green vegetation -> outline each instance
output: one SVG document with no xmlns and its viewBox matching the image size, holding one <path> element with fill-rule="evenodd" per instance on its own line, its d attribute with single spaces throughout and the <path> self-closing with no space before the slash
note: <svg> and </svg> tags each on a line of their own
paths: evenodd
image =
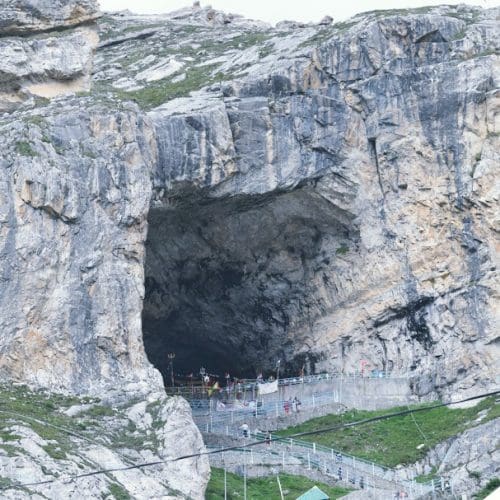
<svg viewBox="0 0 500 500">
<path fill-rule="evenodd" d="M 419 483 L 426 483 L 436 478 L 437 476 L 437 467 L 433 467 L 429 473 L 424 475 L 422 475 L 415 477 L 416 482 Z"/>
<path fill-rule="evenodd" d="M 458 31 L 450 40 L 451 41 L 455 41 L 460 40 L 464 38 L 467 32 L 464 28 L 463 30 Z"/>
<path fill-rule="evenodd" d="M 91 408 L 84 413 L 87 416 L 92 417 L 96 417 L 113 416 L 116 412 L 111 408 L 109 406 L 93 405 Z"/>
<path fill-rule="evenodd" d="M 23 156 L 32 157 L 36 157 L 37 155 L 36 150 L 35 152 L 29 142 L 23 141 L 18 141 L 17 143 L 16 141 L 15 149 L 17 153 Z"/>
<path fill-rule="evenodd" d="M 64 450 L 59 446 L 57 444 L 51 443 L 50 444 L 43 446 L 44 451 L 52 458 L 57 460 L 61 460 L 66 459 L 66 451 L 68 451 L 69 450 Z"/>
<path fill-rule="evenodd" d="M 34 431 L 47 443 L 43 448 L 53 459 L 64 459 L 73 448 L 71 432 L 99 441 L 104 435 L 112 433 L 98 431 L 103 417 L 115 416 L 117 420 L 121 418 L 121 411 L 97 404 L 74 418 L 69 416 L 61 411 L 76 404 L 87 404 L 94 401 L 84 398 L 79 398 L 43 392 L 33 392 L 23 386 L 0 386 L 0 447 L 10 455 L 22 453 L 22 449 L 11 445 L 21 437 L 11 432 L 12 425 L 23 425 Z M 128 419 L 123 419 L 124 426 L 128 423 Z"/>
<path fill-rule="evenodd" d="M 498 488 L 500 488 L 500 478 L 494 478 L 488 482 L 486 486 L 475 495 L 474 496 L 477 500 L 481 500 L 485 498 L 493 492 Z"/>
<path fill-rule="evenodd" d="M 95 82 L 92 91 L 80 95 L 99 99 L 105 96 L 115 102 L 133 100 L 144 110 L 151 109 L 175 98 L 188 96 L 190 92 L 201 89 L 202 87 L 229 80 L 242 75 L 247 65 L 242 63 L 232 71 L 225 73 L 219 72 L 215 74 L 214 70 L 221 63 L 205 64 L 205 62 L 218 57 L 226 53 L 231 53 L 255 46 L 259 49 L 260 56 L 264 57 L 272 51 L 272 46 L 269 41 L 271 34 L 259 32 L 236 33 L 223 38 L 213 37 L 213 32 L 201 26 L 188 26 L 179 27 L 171 26 L 171 38 L 168 44 L 159 46 L 155 52 L 158 60 L 172 58 L 185 62 L 185 66 L 176 73 L 164 79 L 148 83 L 145 88 L 134 90 L 123 90 L 115 88 L 109 81 Z M 133 47 L 129 50 L 123 52 L 123 56 L 116 59 L 121 65 L 132 73 L 140 70 L 140 62 L 150 53 L 145 51 L 145 47 L 139 44 L 137 48 Z M 202 48 L 196 41 L 203 39 Z M 192 40 L 186 41 L 187 34 Z"/>
<path fill-rule="evenodd" d="M 274 44 L 270 43 L 266 43 L 259 51 L 259 58 L 262 59 L 266 57 L 272 53 L 273 52 Z"/>
<path fill-rule="evenodd" d="M 13 445 L 0 443 L 0 449 L 9 457 L 19 456 L 20 455 L 22 450 L 21 450 L 17 447 Z"/>
<path fill-rule="evenodd" d="M 405 15 L 403 16 L 414 14 L 425 14 L 429 12 L 434 7 L 430 6 L 425 6 L 421 7 L 402 9 L 384 9 L 368 11 L 361 14 L 364 17 L 370 15 L 374 15 L 377 17 L 383 17 L 399 15 Z"/>
<path fill-rule="evenodd" d="M 350 489 L 339 487 L 332 487 L 321 483 L 315 482 L 305 477 L 286 474 L 280 474 L 279 476 L 285 499 L 295 499 L 313 486 L 316 485 L 329 495 L 331 499 L 336 499 L 349 493 Z M 247 496 L 249 500 L 278 500 L 281 498 L 277 481 L 275 476 L 269 476 L 271 477 L 247 478 Z M 210 481 L 206 493 L 206 500 L 219 500 L 224 497 L 224 470 L 212 467 Z M 235 474 L 227 472 L 227 498 L 230 500 L 243 498 L 243 478 Z"/>
<path fill-rule="evenodd" d="M 68 433 L 51 426 L 63 427 L 71 430 L 75 429 L 75 420 L 59 412 L 60 408 L 64 409 L 78 402 L 79 399 L 60 395 L 51 395 L 41 392 L 32 392 L 23 386 L 12 386 L 8 387 L 0 387 L 0 436 L 2 443 L 0 447 L 10 454 L 18 453 L 22 450 L 7 448 L 6 441 L 15 442 L 19 437 L 10 432 L 10 428 L 13 423 L 23 424 L 35 431 L 41 438 L 49 443 L 43 448 L 51 457 L 59 459 L 65 458 L 71 447 Z M 52 425 L 45 425 L 35 420 L 46 422 Z"/>
<path fill-rule="evenodd" d="M 27 117 L 26 116 L 25 121 L 28 123 L 36 125 L 40 127 L 46 124 L 46 118 L 40 115 L 31 115 Z"/>
<path fill-rule="evenodd" d="M 349 29 L 357 24 L 357 20 L 353 22 L 339 22 L 327 27 L 320 29 L 310 38 L 306 40 L 299 45 L 299 48 L 305 48 L 313 46 L 317 46 L 322 44 L 334 36 L 339 35 L 345 32 Z"/>
<path fill-rule="evenodd" d="M 142 109 L 150 109 L 156 107 L 169 100 L 174 98 L 187 96 L 192 91 L 199 89 L 204 86 L 213 83 L 214 79 L 210 77 L 210 73 L 214 66 L 205 66 L 203 67 L 195 67 L 191 68 L 186 71 L 186 76 L 182 81 L 174 82 L 170 79 L 166 80 L 162 80 L 150 84 L 145 88 L 133 91 L 115 91 L 115 93 L 121 100 L 134 100 Z"/>
<path fill-rule="evenodd" d="M 399 464 L 408 464 L 413 463 L 424 457 L 428 450 L 443 441 L 470 428 L 496 418 L 500 417 L 500 405 L 496 403 L 494 396 L 483 400 L 474 407 L 461 409 L 455 409 L 444 407 L 388 419 L 331 432 L 305 437 L 303 439 L 340 450 L 375 462 L 386 466 L 393 467 Z M 408 409 L 406 407 L 375 411 L 364 411 L 352 410 L 340 415 L 330 415 L 310 420 L 298 426 L 289 428 L 277 434 L 286 436 L 300 432 L 310 431 L 387 414 Z M 412 405 L 410 408 L 422 408 L 430 404 Z M 478 414 L 483 411 L 487 414 L 478 422 Z M 420 431 L 426 436 L 425 441 Z M 426 446 L 420 447 L 423 442 Z"/>
<path fill-rule="evenodd" d="M 127 490 L 120 485 L 116 483 L 113 483 L 109 485 L 108 489 L 109 493 L 113 496 L 115 500 L 130 500 L 132 497 L 128 494 Z"/>
<path fill-rule="evenodd" d="M 5 488 L 12 486 L 12 481 L 8 478 L 0 476 L 0 487 Z"/>
<path fill-rule="evenodd" d="M 344 255 L 349 252 L 349 248 L 347 245 L 343 244 L 341 246 L 336 249 L 336 254 L 339 255 Z"/>
</svg>

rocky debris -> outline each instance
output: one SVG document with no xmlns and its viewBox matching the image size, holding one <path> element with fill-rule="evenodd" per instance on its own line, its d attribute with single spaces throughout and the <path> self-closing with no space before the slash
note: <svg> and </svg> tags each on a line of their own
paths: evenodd
<svg viewBox="0 0 500 500">
<path fill-rule="evenodd" d="M 332 17 L 327 15 L 328 16 L 323 17 L 318 24 L 321 26 L 327 26 L 332 24 L 333 23 L 333 19 Z"/>
<path fill-rule="evenodd" d="M 276 29 L 279 30 L 290 31 L 294 29 L 298 29 L 306 27 L 308 25 L 305 23 L 298 22 L 294 21 L 287 20 L 276 23 Z"/>
<path fill-rule="evenodd" d="M 0 67 L 0 111 L 12 111 L 22 102 L 32 96 L 49 97 L 90 89 L 90 76 L 92 68 L 93 54 L 98 42 L 98 35 L 92 27 L 59 30 L 93 21 L 98 17 L 97 6 L 94 1 L 59 0 L 58 2 L 25 0 L 13 2 L 9 0 L 0 12 L 0 49 L 2 56 Z"/>
<path fill-rule="evenodd" d="M 166 18 L 176 21 L 181 21 L 184 23 L 194 23 L 214 27 L 223 27 L 229 24 L 235 24 L 241 26 L 252 27 L 253 29 L 260 28 L 270 28 L 269 24 L 261 21 L 247 19 L 240 15 L 225 12 L 214 9 L 210 6 L 206 6 L 202 7 L 198 2 L 194 2 L 192 7 L 183 8 L 168 14 Z"/>
<path fill-rule="evenodd" d="M 202 499 L 209 472 L 209 465 L 206 456 L 174 462 L 168 459 L 205 450 L 198 430 L 192 421 L 188 404 L 179 398 L 167 398 L 164 394 L 152 392 L 148 394 L 128 394 L 123 401 L 105 405 L 100 402 L 74 404 L 65 411 L 66 404 L 75 399 L 53 394 L 32 393 L 24 389 L 11 389 L 7 390 L 0 389 L 9 400 L 2 405 L 0 416 L 3 431 L 0 440 L 0 465 L 2 469 L 1 497 L 11 499 L 43 497 L 48 498 L 98 498 L 110 495 L 138 499 L 161 498 L 169 499 L 180 498 Z M 103 469 L 126 468 L 146 462 L 161 462 L 153 467 L 131 469 L 105 474 L 71 479 L 72 476 Z M 43 413 L 39 418 L 39 410 L 30 408 L 30 404 L 41 405 Z M 24 488 L 16 485 L 30 482 L 43 482 Z M 11 410 L 20 406 L 23 413 Z M 38 416 L 26 418 L 26 414 Z"/>
<path fill-rule="evenodd" d="M 96 0 L 3 0 L 0 12 L 0 36 L 23 34 L 30 34 L 38 32 L 71 27 L 95 20 L 100 16 Z"/>
<path fill-rule="evenodd" d="M 278 357 L 285 372 L 296 374 L 304 364 L 314 370 L 345 371 L 381 369 L 411 376 L 412 391 L 423 397 L 456 397 L 490 388 L 498 371 L 498 274 L 496 263 L 500 105 L 498 86 L 498 10 L 461 6 L 366 14 L 330 26 L 273 27 L 235 17 L 229 23 L 199 7 L 163 16 L 106 15 L 98 24 L 103 41 L 122 37 L 121 43 L 101 47 L 96 56 L 92 90 L 85 95 L 59 95 L 50 101 L 24 100 L 34 85 L 69 84 L 85 77 L 86 62 L 71 61 L 58 72 L 56 60 L 40 66 L 31 56 L 37 49 L 39 58 L 50 43 L 64 60 L 63 37 L 78 37 L 71 31 L 20 40 L 3 38 L 4 47 L 16 47 L 22 64 L 3 62 L 2 101 L 15 102 L 0 124 L 0 332 L 0 377 L 120 401 L 141 386 L 161 391 L 161 379 L 149 360 L 166 373 L 165 354 L 176 351 L 180 369 L 201 364 L 254 375 L 257 368 L 273 371 Z M 174 434 L 179 440 L 171 454 L 194 436 L 181 428 L 191 417 L 174 401 L 165 440 Z M 134 422 L 144 415 L 144 406 L 136 406 L 127 418 Z M 206 476 L 195 470 L 194 481 L 201 492 Z M 145 30 L 155 31 L 149 37 L 122 38 Z M 179 477 L 189 477 L 189 467 Z"/>
<path fill-rule="evenodd" d="M 471 494 L 480 490 L 492 479 L 497 478 L 500 472 L 500 453 L 499 449 L 500 433 L 500 420 L 498 418 L 472 428 L 455 437 L 451 438 L 437 446 L 428 453 L 426 458 L 416 464 L 401 471 L 402 476 L 408 478 L 418 475 L 436 475 L 449 483 L 456 495 L 464 494 Z"/>
</svg>

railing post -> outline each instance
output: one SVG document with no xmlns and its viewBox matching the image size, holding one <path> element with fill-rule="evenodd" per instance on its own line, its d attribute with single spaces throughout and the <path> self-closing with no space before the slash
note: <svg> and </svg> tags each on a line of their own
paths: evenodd
<svg viewBox="0 0 500 500">
<path fill-rule="evenodd" d="M 331 459 L 334 460 L 334 451 L 335 450 L 331 449 Z"/>
<path fill-rule="evenodd" d="M 275 403 L 276 417 L 280 416 L 279 415 L 279 413 L 278 402 Z"/>
<path fill-rule="evenodd" d="M 352 460 L 352 466 L 354 470 L 355 467 L 355 458 L 353 455 Z"/>
<path fill-rule="evenodd" d="M 308 456 L 307 454 L 308 462 L 308 469 L 311 470 L 310 452 L 308 450 Z"/>
<path fill-rule="evenodd" d="M 313 442 L 313 453 L 316 454 L 316 444 L 317 443 Z"/>
<path fill-rule="evenodd" d="M 211 414 L 210 415 L 210 431 L 213 432 L 213 418 Z"/>
</svg>

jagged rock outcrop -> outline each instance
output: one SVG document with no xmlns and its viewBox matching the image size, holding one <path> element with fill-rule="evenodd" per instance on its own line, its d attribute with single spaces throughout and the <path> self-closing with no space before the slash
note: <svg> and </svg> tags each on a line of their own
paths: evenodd
<svg viewBox="0 0 500 500">
<path fill-rule="evenodd" d="M 89 89 L 93 55 L 98 42 L 98 37 L 93 22 L 99 16 L 96 0 L 61 0 L 57 1 L 9 0 L 0 10 L 0 52 L 2 56 L 0 64 L 0 111 L 11 110 L 30 97 L 37 96 L 47 98 Z M 83 24 L 87 26 L 74 29 L 67 29 Z"/>
<path fill-rule="evenodd" d="M 97 0 L 3 0 L 0 12 L 0 36 L 23 34 L 71 27 L 97 19 L 100 15 Z"/>
<path fill-rule="evenodd" d="M 454 494 L 473 493 L 478 491 L 486 485 L 490 480 L 498 477 L 500 471 L 499 448 L 500 421 L 498 418 L 472 428 L 455 437 L 451 438 L 440 444 L 429 452 L 425 458 L 406 470 L 401 471 L 402 477 L 409 478 L 419 475 L 433 474 L 443 478 L 443 482 L 448 483 Z"/>
<path fill-rule="evenodd" d="M 117 387 L 129 394 L 159 390 L 162 381 L 150 361 L 168 377 L 167 352 L 176 352 L 176 370 L 190 373 L 202 365 L 213 371 L 253 374 L 257 369 L 272 370 L 280 357 L 284 372 L 295 373 L 304 363 L 312 370 L 355 371 L 363 360 L 372 368 L 410 375 L 416 395 L 449 397 L 478 392 L 493 385 L 498 369 L 498 277 L 497 264 L 500 101 L 498 59 L 498 10 L 458 6 L 403 12 L 368 13 L 327 27 L 282 25 L 276 28 L 194 9 L 168 16 L 111 15 L 100 20 L 101 45 L 94 62 L 94 88 L 85 94 L 62 96 L 49 102 L 23 99 L 38 85 L 72 84 L 87 75 L 94 41 L 82 42 L 83 31 L 63 31 L 63 38 L 0 38 L 8 58 L 0 63 L 2 109 L 14 110 L 0 123 L 0 377 L 49 388 L 89 394 L 111 394 Z M 66 61 L 36 61 L 48 53 Z M 207 475 L 198 482 L 200 496 Z"/>
<path fill-rule="evenodd" d="M 444 14 L 365 19 L 341 35 L 334 36 L 306 57 L 274 62 L 269 75 L 265 60 L 236 83 L 221 83 L 222 96 L 207 95 L 171 102 L 151 112 L 160 151 L 152 185 L 161 197 L 151 212 L 146 271 L 145 342 L 157 366 L 165 365 L 166 349 L 176 349 L 186 367 L 189 359 L 194 365 L 213 352 L 212 369 L 246 370 L 250 375 L 260 368 L 271 369 L 280 357 L 293 373 L 308 359 L 319 369 L 353 371 L 366 359 L 371 367 L 413 375 L 415 392 L 453 394 L 458 386 L 463 390 L 489 386 L 496 377 L 497 332 L 496 207 L 498 192 L 495 181 L 498 158 L 498 64 L 495 37 L 499 27 L 494 17 L 474 22 Z"/>
<path fill-rule="evenodd" d="M 201 499 L 209 469 L 208 462 L 204 456 L 172 461 L 180 455 L 205 451 L 200 434 L 192 419 L 188 403 L 180 398 L 167 398 L 164 392 L 150 392 L 141 400 L 125 398 L 111 402 L 106 394 L 106 400 L 84 399 L 29 391 L 24 388 L 0 386 L 0 393 L 3 399 L 0 414 L 2 433 L 0 440 L 1 497 L 10 499 L 47 498 L 54 499 L 99 498 L 170 499 L 191 498 Z M 147 462 L 155 466 L 136 468 L 130 466 Z M 90 474 L 98 470 L 109 470 L 106 474 Z M 19 486 L 29 483 L 29 487 Z"/>
<path fill-rule="evenodd" d="M 3 332 L 2 369 L 7 375 L 59 387 L 88 387 L 145 370 L 140 314 L 145 285 L 144 338 L 152 361 L 162 369 L 169 349 L 177 350 L 181 369 L 196 368 L 198 352 L 213 369 L 224 365 L 247 372 L 271 368 L 280 356 L 285 370 L 294 371 L 306 361 L 318 369 L 354 370 L 364 358 L 373 367 L 413 375 L 416 393 L 463 391 L 489 385 L 494 378 L 497 304 L 495 256 L 498 146 L 497 10 L 441 8 L 426 15 L 362 15 L 346 25 L 279 32 L 225 26 L 222 47 L 212 41 L 220 32 L 200 22 L 199 31 L 168 18 L 104 18 L 103 40 L 115 35 L 121 22 L 128 33 L 163 19 L 165 26 L 149 36 L 102 48 L 96 63 L 96 89 L 90 95 L 12 114 L 3 124 L 4 177 L 4 299 L 14 303 L 0 318 Z M 169 102 L 148 113 L 115 102 L 134 98 L 143 107 Z M 166 57 L 155 50 L 168 38 L 183 49 Z M 168 99 L 210 81 L 206 91 L 181 99 Z M 70 357 L 65 370 L 50 370 L 63 351 Z M 239 72 L 244 59 L 247 73 L 231 82 L 224 79 Z M 166 75 L 157 80 L 141 76 L 161 72 L 164 63 Z M 197 42 L 201 35 L 207 36 L 204 53 Z M 147 218 L 149 222 L 146 263 L 144 250 Z M 37 342 L 25 342 L 28 332 Z"/>
</svg>

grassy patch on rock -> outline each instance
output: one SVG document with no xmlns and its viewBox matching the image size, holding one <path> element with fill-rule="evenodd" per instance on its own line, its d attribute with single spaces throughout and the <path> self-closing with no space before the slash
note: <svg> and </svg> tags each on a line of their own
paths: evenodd
<svg viewBox="0 0 500 500">
<path fill-rule="evenodd" d="M 351 490 L 341 487 L 334 487 L 305 478 L 306 477 L 287 474 L 280 474 L 279 476 L 285 499 L 295 499 L 302 494 L 315 485 L 329 495 L 331 499 L 337 499 L 347 494 Z M 268 477 L 247 478 L 247 499 L 252 500 L 262 499 L 271 500 L 278 500 L 281 498 L 278 484 L 275 476 Z M 224 469 L 212 468 L 210 481 L 208 485 L 205 498 L 208 500 L 218 500 L 224 497 Z M 243 498 L 243 478 L 235 474 L 227 472 L 227 496 L 228 500 Z"/>
<path fill-rule="evenodd" d="M 32 147 L 30 143 L 25 141 L 18 141 L 17 143 L 16 141 L 15 149 L 17 153 L 23 156 L 32 157 L 38 156 L 36 152 Z"/>
<path fill-rule="evenodd" d="M 498 488 L 500 488 L 500 478 L 494 478 L 487 483 L 486 486 L 473 496 L 473 498 L 477 500 L 481 500 L 487 497 L 492 493 Z"/>
<path fill-rule="evenodd" d="M 439 443 L 468 429 L 496 418 L 500 417 L 500 405 L 496 403 L 494 396 L 483 400 L 473 407 L 465 408 L 442 407 L 365 424 L 350 428 L 304 437 L 303 439 L 336 449 L 386 466 L 393 467 L 399 464 L 411 464 L 423 458 L 429 450 Z M 407 406 L 377 411 L 368 411 L 352 410 L 340 415 L 329 415 L 310 420 L 300 425 L 278 432 L 282 436 L 288 436 L 297 433 L 311 431 L 379 416 L 408 409 Z M 410 408 L 421 408 L 432 404 L 411 405 Z M 425 440 L 421 433 L 425 434 Z"/>
<path fill-rule="evenodd" d="M 151 109 L 160 105 L 171 99 L 186 96 L 191 92 L 199 89 L 214 82 L 210 75 L 213 66 L 205 66 L 203 67 L 192 67 L 187 70 L 185 78 L 181 81 L 173 82 L 172 79 L 161 80 L 157 82 L 151 83 L 146 87 L 138 90 L 130 91 L 121 91 L 115 90 L 114 92 L 121 100 L 134 100 L 142 109 Z"/>
</svg>

